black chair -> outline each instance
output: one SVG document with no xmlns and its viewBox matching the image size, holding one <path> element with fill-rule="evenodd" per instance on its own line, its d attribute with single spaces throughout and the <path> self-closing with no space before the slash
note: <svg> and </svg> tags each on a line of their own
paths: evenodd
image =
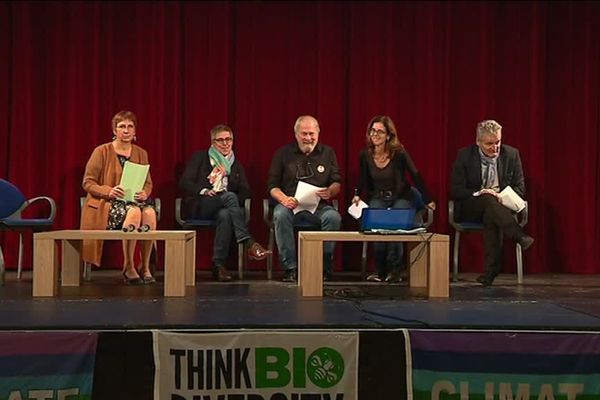
<svg viewBox="0 0 600 400">
<path fill-rule="evenodd" d="M 217 223 L 216 219 L 184 219 L 182 216 L 182 198 L 176 198 L 175 209 L 175 217 L 178 224 L 182 229 L 192 230 L 211 229 L 215 229 Z M 246 248 L 244 243 L 238 243 L 238 279 L 243 279 L 245 264 L 245 252 Z M 248 225 L 250 219 L 251 199 L 247 198 L 244 202 L 245 221 Z"/>
<path fill-rule="evenodd" d="M 482 232 L 484 229 L 483 223 L 469 222 L 458 222 L 455 218 L 455 203 L 453 200 L 449 200 L 448 207 L 449 224 L 454 228 L 453 269 L 452 279 L 455 283 L 458 278 L 459 248 L 460 244 L 460 233 L 477 232 Z M 523 283 L 523 273 L 522 250 L 520 243 L 516 243 L 516 252 L 517 274 L 518 285 Z M 524 227 L 528 221 L 528 203 L 525 201 L 525 208 L 520 212 L 514 214 L 515 218 L 521 227 Z"/>
<path fill-rule="evenodd" d="M 91 272 L 92 268 L 90 263 L 84 262 L 83 274 L 83 278 L 86 282 L 91 280 Z M 156 259 L 157 245 L 155 240 L 153 243 L 153 252 L 154 262 L 151 261 L 151 272 L 154 276 L 156 269 Z M 160 219 L 161 211 L 161 202 L 160 198 L 155 198 L 154 201 L 155 208 L 157 220 L 157 224 Z M 80 208 L 83 209 L 83 205 L 86 197 L 80 197 Z M 138 264 L 138 271 L 140 267 Z"/>
<path fill-rule="evenodd" d="M 268 248 L 271 252 L 267 257 L 267 273 L 268 281 L 272 279 L 273 260 L 275 237 L 273 219 L 273 211 L 277 203 L 273 198 L 269 198 L 267 199 L 263 199 L 263 218 L 268 227 L 269 231 Z M 319 230 L 319 228 L 309 222 L 302 220 L 294 223 L 294 229 L 298 231 L 301 230 Z M 332 201 L 332 205 L 338 212 L 338 200 L 334 199 Z"/>
<path fill-rule="evenodd" d="M 51 197 L 43 196 L 37 197 L 30 199 L 26 199 L 20 190 L 13 184 L 3 179 L 0 179 L 0 231 L 19 231 L 19 248 L 18 257 L 17 278 L 21 280 L 22 274 L 23 252 L 23 232 L 29 230 L 36 232 L 50 229 L 54 222 L 56 211 L 56 203 Z M 45 218 L 23 218 L 22 214 L 29 206 L 38 201 L 48 201 L 50 208 L 49 215 Z M 0 247 L 0 284 L 4 284 L 5 265 L 4 258 L 1 246 Z"/>
</svg>

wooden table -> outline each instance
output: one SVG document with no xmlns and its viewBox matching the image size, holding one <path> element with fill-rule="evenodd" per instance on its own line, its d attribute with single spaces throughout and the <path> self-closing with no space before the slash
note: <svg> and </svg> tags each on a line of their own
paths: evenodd
<svg viewBox="0 0 600 400">
<path fill-rule="evenodd" d="M 323 241 L 379 242 L 408 242 L 410 268 L 408 268 L 410 276 L 409 281 L 410 287 L 427 287 L 428 297 L 449 298 L 449 235 L 430 233 L 404 235 L 379 235 L 345 231 L 300 231 L 298 235 L 299 263 L 298 284 L 301 288 L 302 296 L 322 297 L 323 291 Z"/>
<path fill-rule="evenodd" d="M 81 253 L 83 240 L 121 240 L 125 239 L 148 240 L 163 240 L 165 244 L 164 283 L 164 296 L 181 297 L 185 295 L 185 286 L 195 286 L 195 231 L 172 231 L 128 232 L 105 230 L 61 230 L 36 233 L 34 235 L 33 270 L 33 297 L 49 297 L 56 296 L 58 289 L 59 265 L 56 248 L 56 241 L 62 241 L 62 265 L 61 282 L 62 286 L 80 286 L 82 268 Z"/>
</svg>

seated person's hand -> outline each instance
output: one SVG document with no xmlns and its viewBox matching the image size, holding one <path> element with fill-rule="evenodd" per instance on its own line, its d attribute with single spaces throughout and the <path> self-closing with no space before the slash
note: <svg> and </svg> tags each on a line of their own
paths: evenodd
<svg viewBox="0 0 600 400">
<path fill-rule="evenodd" d="M 147 200 L 148 197 L 145 191 L 141 190 L 143 191 L 136 192 L 134 195 L 134 200 L 139 201 L 137 202 L 142 202 L 146 200 Z"/>
<path fill-rule="evenodd" d="M 425 206 L 428 208 L 432 210 L 435 210 L 436 209 L 436 205 L 433 201 L 429 203 Z"/>
<path fill-rule="evenodd" d="M 359 196 L 354 196 L 352 199 L 352 203 L 357 206 L 358 206 L 358 205 L 360 201 L 361 200 Z"/>
<path fill-rule="evenodd" d="M 331 198 L 331 193 L 329 189 L 330 188 L 323 188 L 316 192 L 317 196 L 321 198 L 322 199 L 327 200 Z"/>
<path fill-rule="evenodd" d="M 122 186 L 118 185 L 110 189 L 109 196 L 109 198 L 113 199 L 117 198 L 121 199 L 124 197 L 125 193 L 124 189 Z"/>
<path fill-rule="evenodd" d="M 480 195 L 488 194 L 493 196 L 496 197 L 498 196 L 498 193 L 492 189 L 483 189 L 481 190 L 480 191 Z"/>
<path fill-rule="evenodd" d="M 298 206 L 298 200 L 295 198 L 290 196 L 286 196 L 286 197 L 282 199 L 280 203 L 287 208 L 292 210 Z"/>
</svg>

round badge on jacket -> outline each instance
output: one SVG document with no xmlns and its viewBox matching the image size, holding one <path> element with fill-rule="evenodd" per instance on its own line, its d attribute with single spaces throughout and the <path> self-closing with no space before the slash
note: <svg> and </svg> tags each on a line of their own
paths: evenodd
<svg viewBox="0 0 600 400">
<path fill-rule="evenodd" d="M 323 165 L 319 165 L 317 166 L 317 170 L 319 173 L 323 173 L 325 171 L 325 167 Z"/>
</svg>

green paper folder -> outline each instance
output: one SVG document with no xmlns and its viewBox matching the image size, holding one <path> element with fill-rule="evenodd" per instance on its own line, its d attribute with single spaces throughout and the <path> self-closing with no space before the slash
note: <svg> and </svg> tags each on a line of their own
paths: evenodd
<svg viewBox="0 0 600 400">
<path fill-rule="evenodd" d="M 124 188 L 125 192 L 124 200 L 131 202 L 135 202 L 134 198 L 134 194 L 142 190 L 145 184 L 150 165 L 142 165 L 126 161 L 123 168 L 123 172 L 121 178 L 120 185 Z"/>
</svg>

